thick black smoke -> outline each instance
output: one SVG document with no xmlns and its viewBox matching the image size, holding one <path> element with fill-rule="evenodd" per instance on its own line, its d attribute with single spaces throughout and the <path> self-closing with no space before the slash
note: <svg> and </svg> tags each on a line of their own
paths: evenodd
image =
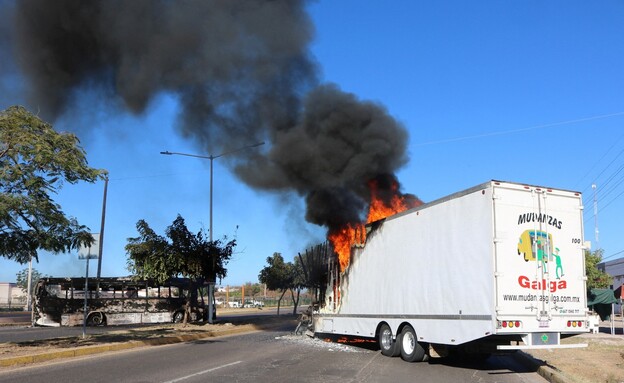
<svg viewBox="0 0 624 383">
<path fill-rule="evenodd" d="M 238 176 L 252 186 L 268 190 L 295 191 L 307 201 L 306 220 L 332 228 L 347 222 L 359 222 L 370 198 L 367 183 L 372 179 L 391 175 L 406 162 L 407 132 L 378 104 L 362 101 L 332 85 L 318 85 L 316 65 L 308 51 L 314 30 L 303 0 L 200 0 L 196 1 L 116 0 L 25 0 L 14 3 L 14 45 L 21 70 L 29 82 L 30 103 L 40 108 L 43 115 L 52 120 L 71 108 L 72 94 L 96 87 L 113 93 L 129 111 L 136 113 L 144 111 L 154 97 L 163 92 L 176 95 L 181 105 L 178 127 L 183 135 L 197 142 L 201 150 L 214 154 L 234 149 L 243 142 L 251 143 L 266 140 L 268 144 L 260 150 L 244 151 L 233 165 Z"/>
<path fill-rule="evenodd" d="M 360 101 L 353 95 L 345 93 L 332 85 L 321 85 L 310 92 L 305 99 L 303 111 L 298 122 L 287 130 L 277 132 L 272 142 L 273 146 L 266 159 L 261 165 L 262 171 L 258 173 L 256 167 L 247 167 L 247 173 L 239 169 L 239 174 L 252 185 L 272 189 L 294 189 L 306 198 L 307 206 L 306 220 L 332 228 L 339 227 L 346 223 L 353 223 L 362 221 L 361 213 L 365 210 L 370 199 L 369 181 L 393 172 L 407 161 L 405 154 L 408 136 L 405 129 L 378 104 Z M 381 186 L 390 186 L 385 182 Z"/>
</svg>

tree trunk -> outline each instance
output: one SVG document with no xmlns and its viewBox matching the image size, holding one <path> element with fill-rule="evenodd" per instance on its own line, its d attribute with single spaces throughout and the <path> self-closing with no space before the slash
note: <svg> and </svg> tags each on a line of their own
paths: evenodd
<svg viewBox="0 0 624 383">
<path fill-rule="evenodd" d="M 293 310 L 293 315 L 296 315 L 300 297 L 300 292 L 301 290 L 297 288 L 296 291 L 297 291 L 296 298 L 295 297 L 294 290 L 292 289 L 290 289 L 294 307 Z"/>
<path fill-rule="evenodd" d="M 278 302 L 277 315 L 279 315 L 280 309 L 281 301 L 287 290 L 283 290 L 281 295 L 279 299 L 278 298 Z"/>
<path fill-rule="evenodd" d="M 191 281 L 190 284 L 186 299 L 187 299 L 185 306 L 185 310 L 183 322 L 183 327 L 186 327 L 190 317 L 191 313 L 191 309 L 196 307 L 198 290 L 195 281 Z"/>
</svg>

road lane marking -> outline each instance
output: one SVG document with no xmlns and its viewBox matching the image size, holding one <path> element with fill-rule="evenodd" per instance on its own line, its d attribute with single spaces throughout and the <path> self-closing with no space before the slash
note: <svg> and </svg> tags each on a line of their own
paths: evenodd
<svg viewBox="0 0 624 383">
<path fill-rule="evenodd" d="M 206 370 L 202 371 L 189 375 L 177 378 L 169 381 L 163 382 L 164 383 L 174 383 L 178 382 L 197 376 L 212 372 L 219 369 L 232 366 L 243 362 L 241 361 L 238 361 L 216 367 Z"/>
</svg>

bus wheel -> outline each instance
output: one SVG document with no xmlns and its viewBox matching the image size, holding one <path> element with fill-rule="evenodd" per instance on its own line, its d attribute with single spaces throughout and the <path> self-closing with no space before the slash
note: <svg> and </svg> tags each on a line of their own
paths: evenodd
<svg viewBox="0 0 624 383">
<path fill-rule="evenodd" d="M 182 323 L 184 318 L 184 312 L 182 311 L 178 311 L 174 313 L 173 318 L 173 323 Z"/>
<path fill-rule="evenodd" d="M 410 325 L 406 325 L 403 329 L 401 333 L 399 343 L 400 347 L 400 351 L 402 359 L 408 362 L 418 362 L 425 361 L 427 356 L 424 348 L 417 340 L 416 334 L 414 330 Z"/>
<path fill-rule="evenodd" d="M 397 357 L 400 353 L 400 348 L 397 342 L 393 339 L 391 330 L 388 324 L 383 323 L 380 328 L 378 338 L 378 343 L 381 350 L 382 355 L 392 357 Z"/>
<path fill-rule="evenodd" d="M 90 314 L 87 320 L 87 324 L 90 326 L 101 326 L 105 324 L 105 318 L 103 313 L 99 312 L 95 312 L 91 314 Z"/>
</svg>

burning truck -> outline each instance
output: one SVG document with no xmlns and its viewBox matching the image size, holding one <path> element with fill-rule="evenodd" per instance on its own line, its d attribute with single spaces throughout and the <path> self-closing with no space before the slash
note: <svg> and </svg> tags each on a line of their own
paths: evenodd
<svg viewBox="0 0 624 383">
<path fill-rule="evenodd" d="M 337 257 L 328 261 L 326 285 L 312 319 L 315 336 L 350 336 L 376 339 L 385 356 L 400 356 L 410 362 L 427 360 L 431 356 L 446 356 L 453 353 L 471 353 L 483 356 L 523 349 L 583 347 L 583 344 L 562 344 L 560 339 L 589 331 L 588 313 L 586 308 L 582 206 L 581 193 L 507 182 L 491 181 L 426 204 L 412 203 L 412 207 L 399 199 L 391 210 L 403 210 L 382 220 L 369 216 L 369 224 L 358 227 L 349 226 L 330 235 Z"/>
<path fill-rule="evenodd" d="M 91 89 L 115 96 L 114 103 L 135 114 L 146 112 L 153 101 L 164 95 L 173 95 L 180 106 L 175 128 L 207 153 L 237 153 L 227 164 L 239 178 L 254 189 L 303 196 L 306 206 L 305 221 L 328 228 L 337 258 L 327 257 L 319 308 L 314 318 L 314 332 L 377 338 L 385 355 L 399 355 L 410 361 L 423 360 L 430 354 L 472 349 L 487 352 L 526 347 L 561 347 L 560 338 L 587 331 L 583 255 L 582 205 L 580 193 L 493 181 L 427 204 L 397 192 L 394 173 L 408 162 L 409 132 L 378 102 L 363 100 L 331 83 L 324 84 L 309 48 L 315 32 L 305 1 L 135 2 L 67 2 L 60 8 L 56 1 L 32 0 L 13 3 L 4 14 L 15 16 L 12 46 L 18 53 L 16 62 L 27 79 L 31 105 L 43 106 L 42 113 L 53 120 L 76 107 L 74 101 Z M 271 143 L 259 151 L 235 151 L 242 137 Z M 361 214 L 372 200 L 366 226 L 360 224 Z M 383 183 L 366 188 L 370 180 Z"/>
</svg>

